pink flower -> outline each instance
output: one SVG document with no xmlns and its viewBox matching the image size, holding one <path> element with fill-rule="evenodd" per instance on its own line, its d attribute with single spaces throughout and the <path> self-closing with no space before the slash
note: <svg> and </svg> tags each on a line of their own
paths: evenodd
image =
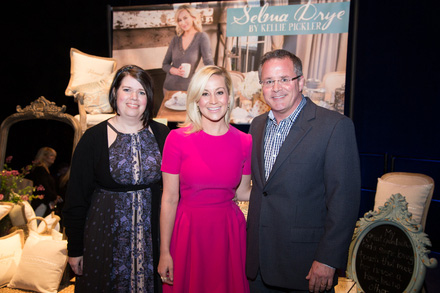
<svg viewBox="0 0 440 293">
<path fill-rule="evenodd" d="M 12 161 L 13 157 L 14 156 L 8 156 L 7 158 L 6 156 L 5 162 L 8 164 Z"/>
<path fill-rule="evenodd" d="M 12 170 L 11 173 L 11 175 L 16 176 L 18 176 L 20 173 L 16 170 Z"/>
<path fill-rule="evenodd" d="M 27 195 L 22 195 L 21 198 L 23 201 L 27 201 L 29 198 L 29 196 Z"/>
<path fill-rule="evenodd" d="M 44 195 L 38 195 L 37 198 L 42 199 L 44 198 Z"/>
<path fill-rule="evenodd" d="M 44 191 L 45 189 L 43 185 L 38 185 L 36 188 L 37 191 Z"/>
<path fill-rule="evenodd" d="M 0 194 L 0 201 L 4 199 L 4 195 L 2 194 Z"/>
</svg>

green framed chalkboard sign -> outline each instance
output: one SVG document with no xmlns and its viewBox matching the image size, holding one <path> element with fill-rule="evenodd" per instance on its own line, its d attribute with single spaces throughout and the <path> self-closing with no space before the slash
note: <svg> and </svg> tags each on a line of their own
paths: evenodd
<svg viewBox="0 0 440 293">
<path fill-rule="evenodd" d="M 423 285 L 427 268 L 433 268 L 437 266 L 437 259 L 428 259 L 427 255 L 430 251 L 426 247 L 432 244 L 420 225 L 411 218 L 411 213 L 408 212 L 406 199 L 400 194 L 395 194 L 377 211 L 371 211 L 358 221 L 350 247 L 347 269 L 347 277 L 356 282 L 358 292 L 381 292 L 386 293 L 419 292 Z"/>
</svg>

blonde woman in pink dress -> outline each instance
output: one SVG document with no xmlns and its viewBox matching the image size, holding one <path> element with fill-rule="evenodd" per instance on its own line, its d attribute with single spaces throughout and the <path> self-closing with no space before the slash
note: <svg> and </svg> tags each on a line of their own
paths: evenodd
<svg viewBox="0 0 440 293">
<path fill-rule="evenodd" d="M 245 262 L 246 222 L 243 214 L 233 199 L 248 200 L 250 191 L 250 168 L 252 141 L 251 136 L 240 131 L 229 124 L 230 116 L 234 102 L 231 78 L 225 69 L 215 66 L 206 66 L 195 74 L 188 88 L 187 120 L 182 128 L 171 131 L 166 141 L 163 154 L 162 167 L 164 188 L 161 207 L 160 224 L 161 239 L 158 271 L 162 279 L 164 292 L 208 292 L 212 293 L 249 292 L 248 282 L 245 275 Z"/>
</svg>

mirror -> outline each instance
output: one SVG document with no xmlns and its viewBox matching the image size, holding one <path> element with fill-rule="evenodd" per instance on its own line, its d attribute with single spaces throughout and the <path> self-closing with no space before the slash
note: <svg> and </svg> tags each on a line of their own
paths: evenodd
<svg viewBox="0 0 440 293">
<path fill-rule="evenodd" d="M 17 112 L 7 117 L 2 123 L 0 127 L 0 171 L 3 170 L 5 162 L 9 133 L 11 126 L 17 125 L 18 122 L 24 121 L 27 123 L 35 124 L 41 122 L 40 127 L 46 123 L 54 120 L 61 123 L 58 124 L 67 124 L 73 128 L 73 139 L 72 152 L 68 155 L 72 156 L 76 145 L 79 141 L 82 135 L 79 121 L 75 119 L 72 115 L 65 113 L 66 108 L 65 106 L 59 107 L 53 102 L 47 100 L 45 97 L 42 96 L 23 109 L 19 106 L 17 106 Z M 27 142 L 25 137 L 22 142 L 32 145 L 32 140 Z M 58 134 L 56 133 L 51 133 L 55 138 Z M 33 157 L 36 154 L 32 153 Z"/>
<path fill-rule="evenodd" d="M 379 211 L 371 211 L 358 221 L 349 250 L 349 256 L 347 268 L 347 277 L 356 282 L 358 292 L 419 292 L 423 285 L 427 268 L 436 268 L 437 260 L 433 258 L 429 259 L 427 255 L 430 251 L 426 247 L 432 244 L 420 225 L 412 219 L 407 207 L 407 203 L 405 197 L 398 193 L 391 196 L 384 206 L 379 208 Z"/>
</svg>

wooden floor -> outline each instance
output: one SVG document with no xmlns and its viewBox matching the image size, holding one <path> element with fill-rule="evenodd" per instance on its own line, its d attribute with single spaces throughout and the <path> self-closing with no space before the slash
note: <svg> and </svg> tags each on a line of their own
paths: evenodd
<svg viewBox="0 0 440 293">
<path fill-rule="evenodd" d="M 0 292 L 3 293 L 19 293 L 28 292 L 32 293 L 36 291 L 31 291 L 18 289 L 14 289 L 5 287 L 4 288 L 0 288 Z M 64 288 L 60 288 L 60 291 L 57 292 L 61 293 L 74 293 L 74 286 L 73 284 Z"/>
<path fill-rule="evenodd" d="M 356 293 L 357 291 L 356 285 L 353 281 L 346 278 L 339 278 L 338 280 L 338 284 L 335 288 L 335 292 L 338 293 L 348 293 L 348 292 L 352 293 Z"/>
<path fill-rule="evenodd" d="M 353 281 L 349 280 L 345 278 L 339 278 L 338 284 L 335 288 L 335 292 L 338 293 L 355 293 L 356 291 L 356 287 Z M 4 288 L 0 288 L 0 292 L 3 293 L 8 293 L 29 292 L 33 292 L 35 291 L 22 290 L 18 289 Z M 72 284 L 64 287 L 60 289 L 59 293 L 73 293 L 74 291 L 74 285 Z"/>
</svg>

